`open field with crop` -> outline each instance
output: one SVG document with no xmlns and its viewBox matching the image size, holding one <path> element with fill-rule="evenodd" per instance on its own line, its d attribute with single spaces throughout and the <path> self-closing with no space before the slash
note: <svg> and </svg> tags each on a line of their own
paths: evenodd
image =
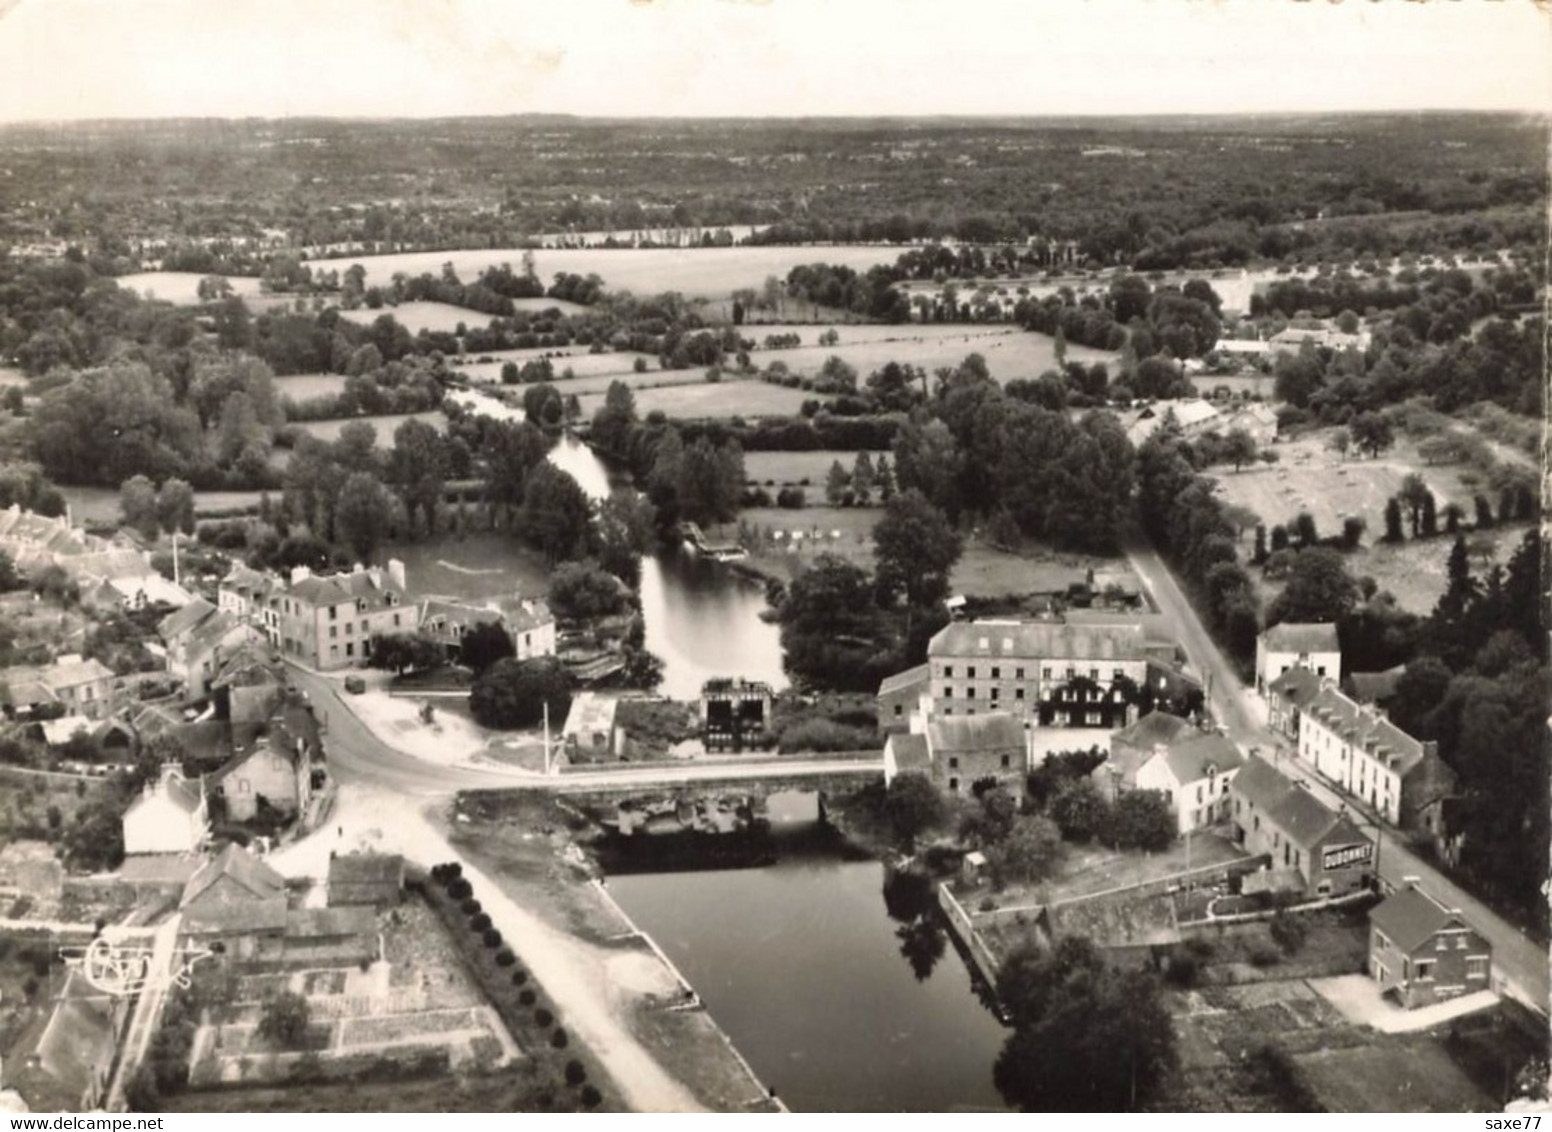
<svg viewBox="0 0 1552 1132">
<path fill-rule="evenodd" d="M 590 354 L 586 349 L 576 348 L 563 351 L 539 349 L 504 351 L 478 356 L 489 361 L 462 359 L 452 362 L 452 368 L 476 382 L 499 382 L 502 366 L 509 361 L 519 366 L 548 357 L 559 381 L 564 370 L 570 369 L 578 380 L 602 376 L 646 378 L 656 373 L 665 378 L 675 371 L 661 371 L 656 356 L 632 351 Z M 635 363 L 638 358 L 644 359 L 650 368 L 647 374 L 635 374 Z M 703 370 L 678 371 L 700 380 Z M 580 389 L 568 380 L 566 389 L 576 391 Z"/>
<path fill-rule="evenodd" d="M 1239 473 L 1225 468 L 1216 472 L 1217 495 L 1226 502 L 1250 508 L 1269 526 L 1290 523 L 1302 510 L 1311 513 L 1322 536 L 1339 533 L 1344 517 L 1358 516 L 1367 522 L 1366 544 L 1384 534 L 1383 514 L 1386 501 L 1399 490 L 1403 479 L 1410 473 L 1419 474 L 1435 496 L 1440 514 L 1449 503 L 1459 503 L 1470 516 L 1475 489 L 1462 482 L 1461 472 L 1470 472 L 1464 465 L 1429 465 L 1420 458 L 1414 445 L 1403 439 L 1375 460 L 1353 454 L 1342 458 L 1326 446 L 1333 430 L 1323 429 L 1275 444 L 1279 463 L 1249 467 Z"/>
<path fill-rule="evenodd" d="M 74 486 L 62 486 L 60 489 L 70 506 L 72 520 L 78 524 L 118 524 L 121 520 L 118 490 L 109 488 Z M 195 516 L 207 516 L 257 508 L 262 493 L 258 491 L 204 491 L 195 493 Z M 279 491 L 272 495 L 278 499 Z"/>
<path fill-rule="evenodd" d="M 739 288 L 758 288 L 768 274 L 784 278 L 793 266 L 819 261 L 848 266 L 860 272 L 880 263 L 893 263 L 903 249 L 888 246 L 834 245 L 821 247 L 770 247 L 611 249 L 538 249 L 534 254 L 536 273 L 541 280 L 550 280 L 556 273 L 598 274 L 608 290 L 652 294 L 675 290 L 691 298 L 722 298 Z M 442 265 L 450 262 L 462 281 L 472 283 L 484 269 L 506 263 L 516 268 L 522 263 L 523 249 L 506 248 L 410 253 L 307 262 L 315 270 L 339 270 L 356 262 L 364 266 L 367 286 L 388 284 L 395 273 L 440 275 Z"/>
<path fill-rule="evenodd" d="M 143 297 L 148 297 L 180 305 L 194 305 L 199 303 L 197 291 L 199 282 L 206 276 L 192 272 L 161 272 L 153 271 L 120 276 L 115 280 L 120 287 L 130 290 Z M 235 294 L 246 299 L 261 296 L 260 281 L 257 277 L 227 276 L 227 281 Z"/>
<path fill-rule="evenodd" d="M 752 484 L 778 487 L 792 485 L 808 487 L 807 495 L 811 501 L 822 501 L 826 478 L 833 463 L 839 461 L 849 473 L 858 457 L 856 452 L 819 450 L 798 452 L 745 452 L 744 459 L 747 482 Z M 886 453 L 870 453 L 870 460 L 875 462 Z"/>
<path fill-rule="evenodd" d="M 417 334 L 422 330 L 453 333 L 460 324 L 467 327 L 486 326 L 491 322 L 493 316 L 466 308 L 434 301 L 413 301 L 375 309 L 366 307 L 340 311 L 340 317 L 358 325 L 369 326 L 385 313 L 390 315 L 413 334 Z"/>
<path fill-rule="evenodd" d="M 872 530 L 882 513 L 881 508 L 836 508 L 812 506 L 801 509 L 751 508 L 740 511 L 740 524 L 726 524 L 710 529 L 713 539 L 738 539 L 740 527 L 756 536 L 746 542 L 752 568 L 788 582 L 822 553 L 834 554 L 871 571 L 874 564 Z M 951 590 L 969 597 L 995 597 L 1064 591 L 1073 583 L 1086 581 L 1088 569 L 1113 567 L 1116 560 L 1059 552 L 1028 542 L 1017 553 L 1001 550 L 974 533 L 965 539 L 964 553 L 950 577 Z M 808 497 L 822 499 L 822 493 L 809 490 Z"/>
<path fill-rule="evenodd" d="M 1017 378 L 1033 378 L 1057 366 L 1053 338 L 1001 324 L 963 325 L 835 327 L 842 340 L 837 346 L 818 346 L 815 328 L 803 335 L 804 345 L 794 349 L 760 351 L 754 360 L 765 367 L 780 359 L 794 374 L 815 375 L 831 356 L 839 356 L 857 370 L 861 380 L 890 361 L 918 366 L 930 375 L 936 368 L 957 366 L 971 353 L 981 353 L 992 376 L 1002 383 Z M 1114 363 L 1116 356 L 1109 352 L 1068 345 L 1067 359 L 1086 364 L 1097 362 Z M 745 334 L 763 342 L 765 328 L 745 328 Z"/>
<path fill-rule="evenodd" d="M 643 416 L 654 411 L 661 411 L 671 418 L 713 418 L 787 416 L 798 414 L 804 401 L 812 398 L 813 394 L 756 380 L 741 381 L 725 379 L 720 382 L 676 385 L 638 390 L 635 395 L 637 414 Z M 580 395 L 583 418 L 590 418 L 603 403 L 604 392 Z M 566 386 L 561 386 L 562 393 L 568 391 Z"/>
<path fill-rule="evenodd" d="M 363 423 L 371 425 L 376 431 L 378 448 L 392 447 L 394 430 L 405 421 L 413 419 L 425 421 L 440 432 L 446 431 L 447 419 L 441 411 L 433 410 L 413 414 L 365 416 L 311 422 L 298 422 L 294 427 L 323 440 L 331 442 L 337 439 L 345 426 L 352 423 Z"/>
<path fill-rule="evenodd" d="M 322 373 L 283 376 L 274 378 L 276 391 L 283 397 L 288 397 L 298 402 L 317 397 L 337 395 L 343 391 L 346 378 L 344 374 Z"/>
</svg>

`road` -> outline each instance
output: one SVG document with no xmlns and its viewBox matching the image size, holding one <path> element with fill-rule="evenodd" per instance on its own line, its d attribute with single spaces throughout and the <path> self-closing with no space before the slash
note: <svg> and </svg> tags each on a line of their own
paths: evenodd
<svg viewBox="0 0 1552 1132">
<path fill-rule="evenodd" d="M 1298 759 L 1292 748 L 1262 724 L 1234 668 L 1212 639 L 1166 564 L 1139 533 L 1128 540 L 1126 554 L 1171 630 L 1206 683 L 1211 709 L 1230 737 L 1241 748 L 1256 747 L 1273 756 L 1284 771 L 1300 778 L 1321 801 L 1333 808 L 1343 806 L 1360 815 L 1368 833 L 1377 836 L 1378 871 L 1383 880 L 1394 887 L 1415 876 L 1430 894 L 1450 907 L 1458 908 L 1492 944 L 1495 974 L 1507 992 L 1544 1016 L 1548 1013 L 1549 993 L 1548 950 L 1466 891 L 1380 826 L 1368 807 L 1326 785 L 1312 766 Z"/>
</svg>

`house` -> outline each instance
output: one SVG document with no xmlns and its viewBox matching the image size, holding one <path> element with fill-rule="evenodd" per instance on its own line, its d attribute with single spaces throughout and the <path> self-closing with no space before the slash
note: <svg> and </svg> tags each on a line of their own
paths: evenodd
<svg viewBox="0 0 1552 1132">
<path fill-rule="evenodd" d="M 258 634 L 234 614 L 221 611 L 200 597 L 158 622 L 157 632 L 167 651 L 167 672 L 184 684 L 188 697 L 197 700 L 209 696 L 216 675 L 223 662 Z"/>
<path fill-rule="evenodd" d="M 1185 398 L 1169 402 L 1162 406 L 1146 406 L 1127 429 L 1127 436 L 1135 447 L 1140 446 L 1161 426 L 1170 418 L 1187 436 L 1215 427 L 1221 411 L 1209 401 L 1199 398 Z"/>
<path fill-rule="evenodd" d="M 546 603 L 539 600 L 521 598 L 514 601 L 498 602 L 497 606 L 503 617 L 503 623 L 513 643 L 515 658 L 520 661 L 557 654 L 556 619 Z"/>
<path fill-rule="evenodd" d="M 1269 682 L 1266 691 L 1266 700 L 1268 708 L 1268 725 L 1275 732 L 1296 743 L 1298 739 L 1300 715 L 1319 692 L 1323 679 L 1311 669 L 1300 666 L 1291 668 Z"/>
<path fill-rule="evenodd" d="M 461 639 L 480 624 L 496 624 L 507 634 L 513 646 L 515 658 L 520 661 L 556 654 L 555 618 L 544 601 L 524 599 L 476 605 L 449 598 L 431 597 L 420 602 L 418 613 L 419 631 L 442 644 L 450 661 L 461 660 Z"/>
<path fill-rule="evenodd" d="M 1264 630 L 1257 638 L 1255 670 L 1256 690 L 1265 697 L 1269 682 L 1294 667 L 1308 668 L 1319 676 L 1329 676 L 1335 680 L 1341 679 L 1341 653 L 1335 625 L 1331 623 L 1283 623 Z"/>
<path fill-rule="evenodd" d="M 1135 711 L 1130 695 L 1146 678 L 1145 634 L 1139 624 L 1074 624 L 1046 621 L 980 620 L 950 623 L 933 637 L 928 648 L 927 717 L 938 719 L 988 712 L 1009 712 L 1031 725 L 1118 727 L 1127 723 Z"/>
<path fill-rule="evenodd" d="M 51 705 L 61 705 L 66 713 L 75 713 L 95 721 L 111 714 L 114 706 L 114 673 L 97 658 L 85 659 L 73 653 L 58 657 L 48 666 L 17 666 L 0 671 L 0 701 L 11 715 L 30 715 Z"/>
<path fill-rule="evenodd" d="M 1135 772 L 1132 783 L 1137 789 L 1163 791 L 1177 815 L 1177 828 L 1181 834 L 1213 825 L 1229 817 L 1229 788 L 1245 760 L 1235 745 L 1222 734 L 1199 732 L 1160 746 Z"/>
<path fill-rule="evenodd" d="M 1249 434 L 1259 447 L 1273 443 L 1278 437 L 1279 429 L 1275 408 L 1261 401 L 1241 404 L 1237 404 L 1223 412 L 1215 425 L 1226 435 L 1236 429 Z"/>
<path fill-rule="evenodd" d="M 252 821 L 263 809 L 287 817 L 295 817 L 304 812 L 312 796 L 312 760 L 308 751 L 286 741 L 284 736 L 259 735 L 252 748 L 240 750 L 225 764 L 206 779 L 207 790 L 224 801 L 226 818 L 237 822 Z"/>
<path fill-rule="evenodd" d="M 285 587 L 276 576 L 267 572 L 255 570 L 237 561 L 218 585 L 218 608 L 257 629 L 271 645 L 278 647 L 280 643 L 280 595 Z"/>
<path fill-rule="evenodd" d="M 926 734 L 911 732 L 896 732 L 887 737 L 883 753 L 885 782 L 886 788 L 899 774 L 916 773 L 931 777 L 932 770 L 930 753 Z"/>
<path fill-rule="evenodd" d="M 287 679 L 283 666 L 268 643 L 254 637 L 245 641 L 229 656 L 223 659 L 211 680 L 210 685 L 218 716 L 229 720 L 234 727 L 265 722 L 279 707 L 284 697 Z"/>
<path fill-rule="evenodd" d="M 1246 889 L 1276 887 L 1289 888 L 1323 896 L 1338 896 L 1369 885 L 1375 861 L 1374 843 L 1360 831 L 1345 811 L 1331 811 L 1301 785 L 1290 780 L 1269 763 L 1252 754 L 1230 784 L 1231 817 L 1235 841 L 1252 854 L 1269 856 L 1271 876 L 1257 885 L 1247 876 Z"/>
<path fill-rule="evenodd" d="M 1408 830 L 1426 830 L 1437 837 L 1443 835 L 1440 801 L 1456 791 L 1456 775 L 1438 754 L 1437 742 L 1420 742 L 1390 722 L 1383 710 L 1372 704 L 1359 704 L 1339 691 L 1328 677 L 1302 712 L 1298 735 L 1299 756 L 1344 792 L 1368 803 L 1389 823 Z"/>
<path fill-rule="evenodd" d="M 707 750 L 728 749 L 738 751 L 763 745 L 767 739 L 767 727 L 772 714 L 773 694 L 769 685 L 762 682 L 721 678 L 705 681 L 699 702 L 702 738 Z"/>
<path fill-rule="evenodd" d="M 583 690 L 574 696 L 562 731 L 562 740 L 567 753 L 574 757 L 612 758 L 615 753 L 616 741 L 615 717 L 618 705 L 618 697 Z"/>
<path fill-rule="evenodd" d="M 129 998 L 110 995 L 92 986 L 79 968 L 68 969 L 56 1005 L 28 1055 L 18 1058 L 12 1053 L 6 1064 L 6 1084 L 19 1092 L 32 1112 L 99 1112 L 105 1104 L 120 1036 L 128 1016 Z"/>
<path fill-rule="evenodd" d="M 121 611 L 135 612 L 159 605 L 181 608 L 194 600 L 194 596 L 187 590 L 155 573 L 104 578 L 83 589 L 81 600 L 85 607 L 96 612 Z"/>
<path fill-rule="evenodd" d="M 1124 789 L 1137 789 L 1136 773 L 1145 762 L 1171 743 L 1198 733 L 1197 729 L 1187 721 L 1165 711 L 1153 711 L 1111 735 L 1109 756 L 1091 774 L 1091 779 L 1104 797 L 1114 801 Z"/>
<path fill-rule="evenodd" d="M 331 670 L 366 662 L 373 636 L 412 632 L 418 628 L 418 608 L 407 600 L 403 563 L 395 559 L 386 568 L 358 566 L 349 573 L 314 576 L 306 566 L 293 569 L 289 586 L 278 596 L 280 647 L 285 655 L 316 669 Z"/>
<path fill-rule="evenodd" d="M 939 787 L 951 794 L 970 794 L 978 784 L 993 784 L 1004 787 L 1017 798 L 1024 795 L 1029 765 L 1029 744 L 1021 719 L 1012 713 L 994 712 L 975 717 L 962 717 L 926 721 L 923 733 L 926 743 L 929 775 Z M 916 757 L 907 749 L 904 754 L 907 759 Z M 890 743 L 901 737 L 891 736 Z M 897 746 L 896 761 L 901 757 Z"/>
<path fill-rule="evenodd" d="M 1488 940 L 1469 923 L 1458 909 L 1448 908 L 1419 887 L 1416 878 L 1408 878 L 1405 886 L 1370 911 L 1369 969 L 1384 995 L 1395 998 L 1403 1008 L 1411 1009 L 1490 988 L 1492 948 Z"/>
<path fill-rule="evenodd" d="M 155 782 L 147 783 L 141 795 L 126 811 L 122 820 L 124 849 L 127 855 L 145 854 L 184 853 L 197 849 L 209 834 L 208 808 L 202 781 L 189 782 L 176 764 L 166 764 Z"/>
<path fill-rule="evenodd" d="M 919 706 L 930 685 L 930 664 L 922 664 L 886 678 L 881 682 L 877 695 L 877 715 L 879 729 L 887 733 L 907 730 L 911 716 L 919 710 Z"/>
<path fill-rule="evenodd" d="M 382 909 L 394 906 L 400 902 L 404 883 L 405 867 L 403 856 L 394 854 L 354 853 L 330 857 L 327 885 L 327 903 L 329 907 L 364 905 Z"/>
<path fill-rule="evenodd" d="M 221 942 L 230 956 L 243 960 L 277 959 L 283 955 L 287 915 L 287 902 L 284 879 L 265 863 L 240 846 L 229 845 L 192 875 L 180 898 L 183 932 L 206 943 Z"/>
</svg>

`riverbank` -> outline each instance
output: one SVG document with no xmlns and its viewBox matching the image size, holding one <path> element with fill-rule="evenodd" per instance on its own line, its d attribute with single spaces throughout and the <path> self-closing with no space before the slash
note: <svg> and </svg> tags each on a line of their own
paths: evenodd
<svg viewBox="0 0 1552 1132">
<path fill-rule="evenodd" d="M 465 858 L 477 864 L 503 893 L 564 938 L 574 963 L 600 986 L 611 1010 L 637 1043 L 704 1108 L 721 1112 L 782 1111 L 782 1107 L 753 1075 L 725 1033 L 697 1001 L 686 996 L 683 979 L 654 944 L 614 903 L 598 870 L 582 846 L 589 822 L 559 799 L 527 792 L 501 791 L 461 795 L 441 821 L 444 834 Z"/>
</svg>

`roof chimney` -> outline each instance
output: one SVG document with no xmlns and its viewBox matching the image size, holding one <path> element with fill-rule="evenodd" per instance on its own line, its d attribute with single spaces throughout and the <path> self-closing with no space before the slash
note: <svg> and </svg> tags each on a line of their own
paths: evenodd
<svg viewBox="0 0 1552 1132">
<path fill-rule="evenodd" d="M 387 574 L 393 586 L 402 591 L 407 589 L 406 575 L 404 563 L 396 557 L 387 561 Z"/>
</svg>

